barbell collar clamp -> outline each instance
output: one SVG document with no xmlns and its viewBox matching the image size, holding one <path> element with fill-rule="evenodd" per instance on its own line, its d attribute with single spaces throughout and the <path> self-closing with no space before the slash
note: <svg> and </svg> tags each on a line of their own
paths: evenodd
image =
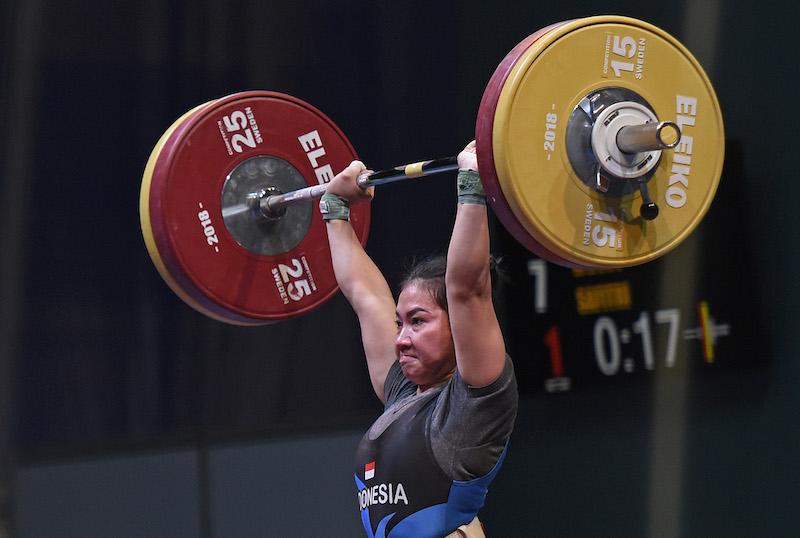
<svg viewBox="0 0 800 538">
<path fill-rule="evenodd" d="M 646 182 L 640 180 L 639 184 L 639 188 L 642 199 L 642 204 L 640 207 L 640 214 L 643 219 L 650 221 L 654 220 L 658 215 L 660 210 L 657 204 L 653 202 L 650 196 Z"/>
<path fill-rule="evenodd" d="M 269 186 L 247 196 L 247 202 L 250 207 L 252 214 L 258 218 L 265 218 L 269 221 L 276 220 L 283 216 L 286 212 L 286 206 L 278 207 L 266 212 L 262 206 L 262 201 L 274 196 L 278 196 L 283 194 L 277 187 Z"/>
</svg>

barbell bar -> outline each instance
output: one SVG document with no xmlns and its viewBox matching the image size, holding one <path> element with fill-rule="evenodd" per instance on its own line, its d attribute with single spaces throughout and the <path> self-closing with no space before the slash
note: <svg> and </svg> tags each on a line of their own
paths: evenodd
<svg viewBox="0 0 800 538">
<path fill-rule="evenodd" d="M 623 126 L 616 134 L 615 142 L 623 153 L 634 155 L 649 151 L 661 150 L 674 148 L 680 139 L 680 131 L 676 123 L 666 121 L 662 122 Z M 458 169 L 457 156 L 417 162 L 370 173 L 365 173 L 358 176 L 357 181 L 358 186 L 363 189 L 411 179 L 429 176 Z M 264 218 L 271 219 L 280 218 L 287 205 L 307 202 L 322 196 L 327 191 L 327 183 L 303 188 L 287 193 L 272 193 L 268 191 L 253 193 L 253 197 L 259 199 L 259 211 Z"/>
<path fill-rule="evenodd" d="M 643 21 L 619 16 L 598 16 L 552 24 L 525 38 L 503 59 L 487 84 L 476 119 L 477 152 L 488 203 L 508 232 L 533 253 L 552 262 L 571 267 L 616 268 L 646 263 L 672 250 L 691 233 L 708 210 L 720 178 L 724 141 L 721 112 L 711 84 L 694 57 L 671 35 Z M 140 190 L 140 220 L 147 248 L 161 276 L 184 301 L 202 313 L 226 322 L 247 325 L 269 323 L 301 315 L 323 304 L 338 291 L 331 265 L 324 223 L 310 201 L 322 194 L 333 175 L 359 157 L 344 134 L 324 113 L 296 97 L 268 91 L 246 91 L 210 101 L 183 115 L 166 131 L 150 155 Z M 360 186 L 367 187 L 452 171 L 457 167 L 454 156 L 395 167 L 359 177 Z M 365 245 L 369 227 L 369 202 L 351 207 L 351 222 L 359 240 Z"/>
</svg>

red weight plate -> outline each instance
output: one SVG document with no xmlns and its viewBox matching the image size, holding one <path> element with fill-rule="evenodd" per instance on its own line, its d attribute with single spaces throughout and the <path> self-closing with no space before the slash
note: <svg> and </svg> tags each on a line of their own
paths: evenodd
<svg viewBox="0 0 800 538">
<path fill-rule="evenodd" d="M 326 181 L 357 157 L 353 147 L 338 127 L 319 110 L 299 99 L 275 92 L 251 91 L 236 94 L 217 100 L 185 119 L 168 138 L 159 154 L 153 169 L 149 195 L 150 220 L 153 238 L 168 274 L 189 298 L 186 302 L 205 314 L 235 324 L 263 324 L 295 317 L 316 308 L 331 298 L 338 290 L 331 263 L 325 226 L 317 210 L 311 211 L 308 223 L 295 245 L 285 252 L 266 255 L 241 246 L 228 229 L 223 217 L 222 191 L 228 177 L 247 160 L 265 156 L 277 159 L 299 172 L 306 186 Z M 363 245 L 366 241 L 369 225 L 369 204 L 365 203 L 351 208 L 351 224 Z"/>
<path fill-rule="evenodd" d="M 501 62 L 493 74 L 484 92 L 477 117 L 476 126 L 476 142 L 478 158 L 481 166 L 481 178 L 489 201 L 495 214 L 509 233 L 520 243 L 539 257 L 556 264 L 569 267 L 580 267 L 575 264 L 552 253 L 532 237 L 516 218 L 502 191 L 496 170 L 493 152 L 493 133 L 494 119 L 498 100 L 504 85 L 512 69 L 517 61 L 533 43 L 551 31 L 570 21 L 563 21 L 543 28 L 527 37 L 511 50 Z"/>
<path fill-rule="evenodd" d="M 189 111 L 173 123 L 162 136 L 153 151 L 149 159 L 143 176 L 140 194 L 140 218 L 143 237 L 149 254 L 160 275 L 172 290 L 189 305 L 200 312 L 217 320 L 231 322 L 228 318 L 220 316 L 205 306 L 208 301 L 202 304 L 187 294 L 165 267 L 162 257 L 155 242 L 150 214 L 150 188 L 152 181 L 152 171 L 164 145 L 176 128 L 192 115 L 210 103 L 205 103 Z M 251 324 L 239 319 L 238 324 Z"/>
</svg>

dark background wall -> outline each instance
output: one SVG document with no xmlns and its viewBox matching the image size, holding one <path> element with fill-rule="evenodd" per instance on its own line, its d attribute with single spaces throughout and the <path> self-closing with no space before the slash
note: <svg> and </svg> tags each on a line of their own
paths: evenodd
<svg viewBox="0 0 800 538">
<path fill-rule="evenodd" d="M 700 366 L 688 341 L 680 345 L 676 367 L 608 378 L 598 374 L 590 343 L 593 319 L 575 316 L 572 292 L 580 279 L 566 269 L 549 267 L 551 313 L 536 315 L 527 263 L 531 258 L 495 226 L 494 252 L 505 257 L 510 278 L 500 289 L 500 313 L 524 394 L 511 452 L 482 513 L 492 535 L 739 536 L 796 536 L 793 494 L 798 478 L 797 382 L 798 234 L 792 207 L 795 131 L 786 117 L 799 79 L 792 33 L 798 7 L 764 2 L 570 2 L 543 4 L 512 2 L 196 2 L 168 1 L 64 3 L 28 0 L 3 4 L 2 91 L 2 247 L 0 259 L 0 439 L 4 524 L 12 536 L 349 536 L 359 532 L 348 462 L 359 433 L 379 410 L 366 379 L 354 317 L 340 296 L 302 319 L 268 327 L 241 328 L 210 321 L 188 308 L 163 284 L 145 251 L 138 225 L 138 190 L 145 161 L 162 131 L 185 110 L 215 97 L 254 88 L 286 92 L 315 104 L 341 127 L 366 163 L 376 168 L 455 153 L 473 134 L 476 113 L 485 84 L 502 57 L 523 37 L 552 22 L 595 14 L 622 14 L 648 20 L 679 38 L 703 63 L 716 89 L 725 118 L 727 153 L 720 193 L 703 225 L 681 247 L 653 265 L 624 272 L 643 298 L 637 309 L 679 308 L 687 321 L 697 300 L 708 299 L 732 334 L 719 340 L 717 367 Z M 453 216 L 449 178 L 388 187 L 375 199 L 368 250 L 394 284 L 404 260 L 444 248 Z M 548 356 L 540 335 L 553 322 L 568 334 L 573 390 L 555 394 L 544 391 Z M 639 310 L 615 317 L 621 325 L 637 318 Z"/>
</svg>

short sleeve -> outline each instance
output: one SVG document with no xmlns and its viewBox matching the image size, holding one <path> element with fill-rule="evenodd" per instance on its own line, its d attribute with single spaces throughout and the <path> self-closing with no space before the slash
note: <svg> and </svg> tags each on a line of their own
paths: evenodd
<svg viewBox="0 0 800 538">
<path fill-rule="evenodd" d="M 444 472 L 453 480 L 469 480 L 483 476 L 490 471 L 500 456 L 512 432 L 518 405 L 518 393 L 512 360 L 507 355 L 505 367 L 499 378 L 486 387 L 474 388 L 467 385 L 456 373 L 442 392 L 431 419 L 430 430 L 431 447 L 438 463 Z"/>
</svg>

